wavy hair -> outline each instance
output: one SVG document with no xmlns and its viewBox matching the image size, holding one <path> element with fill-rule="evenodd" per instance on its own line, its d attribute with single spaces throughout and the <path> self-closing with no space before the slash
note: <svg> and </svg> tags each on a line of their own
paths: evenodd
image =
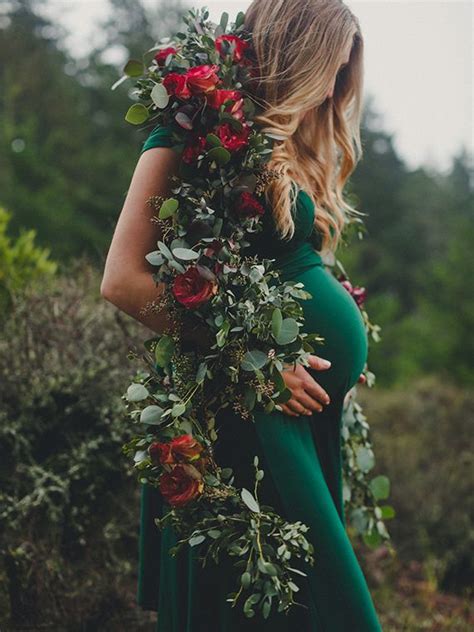
<svg viewBox="0 0 474 632">
<path fill-rule="evenodd" d="M 249 85 L 249 91 L 262 108 L 262 112 L 254 118 L 264 131 L 285 138 L 276 141 L 268 167 L 281 173 L 279 178 L 271 180 L 266 189 L 266 197 L 272 208 L 277 231 L 283 239 L 291 238 L 295 228 L 292 214 L 299 188 L 303 188 L 315 204 L 315 225 L 321 236 L 321 251 L 335 251 L 344 226 L 351 215 L 362 215 L 343 198 L 343 190 L 346 182 L 362 155 L 360 135 L 363 83 L 363 40 L 358 20 L 341 0 L 254 0 L 246 10 L 244 28 L 251 36 L 256 71 Z M 345 65 L 344 53 L 350 49 L 349 61 Z"/>
</svg>

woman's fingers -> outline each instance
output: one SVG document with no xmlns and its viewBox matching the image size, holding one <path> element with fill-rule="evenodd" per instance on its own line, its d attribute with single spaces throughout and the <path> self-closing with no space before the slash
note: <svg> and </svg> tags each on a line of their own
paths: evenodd
<svg viewBox="0 0 474 632">
<path fill-rule="evenodd" d="M 305 392 L 310 395 L 313 399 L 318 401 L 325 405 L 330 404 L 330 398 L 328 394 L 321 385 L 316 382 L 308 372 L 306 372 L 306 376 L 302 385 Z"/>
<path fill-rule="evenodd" d="M 298 413 L 293 412 L 286 404 L 282 404 L 280 405 L 283 413 L 289 416 L 293 416 L 298 417 L 301 415 Z"/>
<path fill-rule="evenodd" d="M 313 354 L 310 354 L 309 358 L 308 356 L 308 361 L 311 367 L 312 368 L 316 370 L 325 370 L 329 369 L 331 365 L 330 361 L 320 357 Z"/>
<path fill-rule="evenodd" d="M 298 404 L 304 408 L 314 411 L 319 412 L 323 409 L 323 405 L 312 397 L 304 390 L 300 389 L 293 393 L 293 399 L 297 401 Z"/>
</svg>

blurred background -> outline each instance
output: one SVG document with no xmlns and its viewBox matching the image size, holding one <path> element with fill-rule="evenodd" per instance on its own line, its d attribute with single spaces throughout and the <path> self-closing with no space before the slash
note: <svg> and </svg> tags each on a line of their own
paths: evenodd
<svg viewBox="0 0 474 632">
<path fill-rule="evenodd" d="M 151 332 L 104 301 L 98 291 L 108 246 L 141 146 L 148 132 L 125 123 L 131 80 L 110 91 L 128 57 L 138 57 L 158 39 L 180 29 L 180 15 L 191 6 L 180 0 L 0 0 L 0 625 L 3 630 L 153 630 L 155 613 L 141 612 L 135 605 L 138 522 L 138 484 L 119 448 L 130 434 L 121 397 L 135 368 L 129 359 Z M 386 631 L 473 630 L 474 615 L 469 606 L 474 576 L 472 514 L 474 383 L 474 267 L 472 91 L 472 4 L 468 2 L 379 1 L 347 2 L 361 22 L 366 48 L 366 78 L 363 141 L 364 154 L 347 191 L 364 214 L 367 234 L 337 253 L 355 283 L 367 287 L 370 319 L 381 326 L 381 342 L 370 345 L 369 366 L 377 376 L 375 388 L 359 387 L 358 397 L 370 422 L 377 460 L 375 471 L 389 475 L 396 517 L 388 523 L 397 555 L 392 558 L 383 546 L 371 551 L 354 540 Z M 250 4 L 246 1 L 207 2 L 215 22 L 226 9 L 232 18 Z"/>
</svg>

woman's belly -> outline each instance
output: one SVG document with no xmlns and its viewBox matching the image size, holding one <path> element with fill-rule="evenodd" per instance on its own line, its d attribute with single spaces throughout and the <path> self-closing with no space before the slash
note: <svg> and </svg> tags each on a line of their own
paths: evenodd
<svg viewBox="0 0 474 632">
<path fill-rule="evenodd" d="M 349 293 L 322 263 L 299 272 L 294 270 L 289 274 L 285 274 L 285 267 L 281 271 L 281 279 L 303 282 L 305 290 L 312 294 L 311 298 L 300 301 L 304 315 L 303 332 L 316 333 L 324 338 L 324 343 L 314 343 L 315 355 L 332 361 L 331 368 L 323 370 L 316 370 L 306 367 L 313 377 L 332 396 L 341 393 L 341 388 L 345 393 L 356 383 L 366 363 L 368 351 L 368 340 L 363 317 L 357 304 Z"/>
</svg>

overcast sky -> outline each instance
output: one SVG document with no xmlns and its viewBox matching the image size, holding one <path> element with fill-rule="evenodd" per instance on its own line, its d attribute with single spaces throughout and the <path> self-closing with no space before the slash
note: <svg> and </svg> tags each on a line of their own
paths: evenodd
<svg viewBox="0 0 474 632">
<path fill-rule="evenodd" d="M 427 0 L 345 0 L 359 19 L 365 40 L 365 92 L 374 96 L 376 109 L 382 116 L 381 122 L 384 129 L 393 134 L 396 149 L 412 169 L 423 164 L 442 170 L 448 168 L 450 157 L 463 145 L 473 152 L 473 6 L 470 1 L 446 0 L 439 1 Z M 109 0 L 48 0 L 48 16 L 59 21 L 71 32 L 67 43 L 73 54 L 82 55 L 87 49 L 88 42 L 100 41 L 101 33 L 97 26 L 109 10 Z M 251 2 L 246 0 L 205 0 L 201 2 L 190 2 L 188 6 L 209 7 L 213 21 L 218 21 L 222 11 L 228 11 L 232 20 L 239 10 L 244 10 Z M 145 4 L 152 6 L 160 0 L 144 0 Z"/>
</svg>

